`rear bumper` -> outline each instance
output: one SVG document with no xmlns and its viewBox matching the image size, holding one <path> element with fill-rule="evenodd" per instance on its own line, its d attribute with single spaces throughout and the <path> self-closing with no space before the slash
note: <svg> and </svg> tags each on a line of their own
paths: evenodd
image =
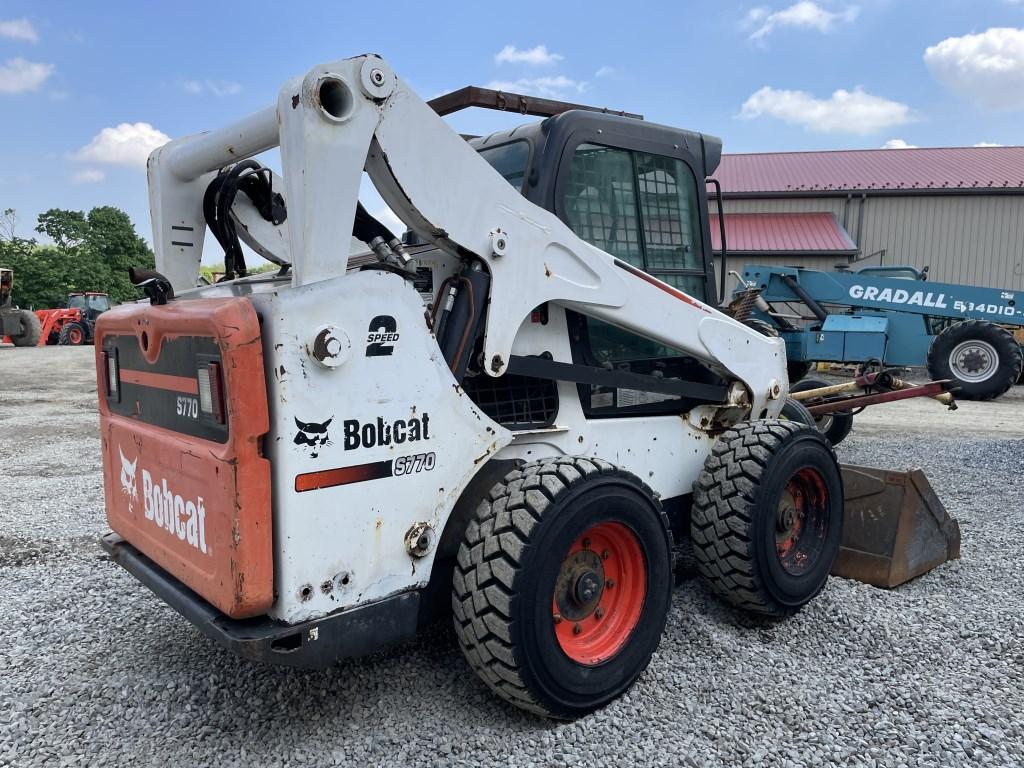
<svg viewBox="0 0 1024 768">
<path fill-rule="evenodd" d="M 211 639 L 227 649 L 247 659 L 301 668 L 327 668 L 341 659 L 362 656 L 410 639 L 416 634 L 420 592 L 405 592 L 375 603 L 328 615 L 316 620 L 290 625 L 264 617 L 237 620 L 229 618 L 161 568 L 116 533 L 111 532 L 101 537 L 100 544 L 113 560 L 124 568 Z"/>
</svg>

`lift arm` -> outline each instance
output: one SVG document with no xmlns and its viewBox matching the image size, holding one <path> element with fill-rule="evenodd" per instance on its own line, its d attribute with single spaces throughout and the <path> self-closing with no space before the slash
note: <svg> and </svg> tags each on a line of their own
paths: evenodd
<svg viewBox="0 0 1024 768">
<path fill-rule="evenodd" d="M 584 242 L 553 214 L 530 203 L 496 172 L 377 56 L 368 55 L 322 64 L 282 87 L 277 104 L 219 131 L 173 141 L 150 155 L 150 189 L 157 267 L 179 290 L 194 286 L 201 256 L 204 229 L 201 196 L 217 169 L 280 145 L 293 286 L 302 286 L 344 274 L 361 178 L 364 168 L 389 207 L 420 237 L 465 260 L 480 260 L 493 277 L 484 338 L 485 371 L 495 377 L 507 371 L 516 332 L 534 308 L 546 302 L 560 304 L 691 354 L 729 378 L 742 380 L 754 414 L 777 414 L 787 387 L 783 341 L 767 338 L 701 302 Z"/>
</svg>

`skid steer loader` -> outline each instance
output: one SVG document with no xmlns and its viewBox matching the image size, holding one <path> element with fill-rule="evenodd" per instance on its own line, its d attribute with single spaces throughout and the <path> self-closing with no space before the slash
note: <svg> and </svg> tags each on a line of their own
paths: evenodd
<svg viewBox="0 0 1024 768">
<path fill-rule="evenodd" d="M 611 113 L 468 90 L 462 96 L 549 117 L 536 125 L 466 142 L 439 117 L 452 103 L 426 105 L 375 55 L 326 63 L 283 85 L 275 105 L 220 130 L 172 141 L 151 154 L 148 170 L 157 270 L 133 274 L 150 301 L 111 309 L 98 320 L 96 345 L 110 556 L 216 641 L 251 659 L 315 668 L 410 638 L 424 622 L 450 612 L 465 658 L 488 686 L 515 706 L 565 719 L 599 708 L 627 689 L 646 667 L 666 622 L 676 568 L 691 558 L 716 593 L 743 609 L 781 617 L 792 614 L 821 591 L 842 545 L 844 480 L 832 449 L 816 429 L 777 418 L 788 393 L 784 346 L 716 310 L 704 179 L 720 161 L 719 140 Z M 404 244 L 357 202 L 363 170 L 411 232 Z M 225 249 L 225 281 L 195 288 L 207 228 Z M 885 473 L 865 473 L 857 486 L 860 499 L 908 500 Z M 875 581 L 892 580 L 891 551 L 864 554 L 876 544 L 869 534 L 851 562 L 871 556 Z M 247 277 L 242 243 L 281 266 L 276 274 Z M 281 176 L 250 158 L 280 146 Z M 858 525 L 872 516 L 906 527 L 867 502 Z M 349 253 L 352 235 L 372 248 L 367 255 Z"/>
</svg>

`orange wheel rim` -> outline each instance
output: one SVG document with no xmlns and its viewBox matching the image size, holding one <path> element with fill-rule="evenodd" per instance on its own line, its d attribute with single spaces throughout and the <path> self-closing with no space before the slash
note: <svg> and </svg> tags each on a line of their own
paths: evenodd
<svg viewBox="0 0 1024 768">
<path fill-rule="evenodd" d="M 829 495 L 824 479 L 818 471 L 809 467 L 805 467 L 796 472 L 788 481 L 777 506 L 775 543 L 779 561 L 785 571 L 794 576 L 799 576 L 814 566 L 823 549 L 828 528 L 829 512 Z"/>
<path fill-rule="evenodd" d="M 552 603 L 552 613 L 556 638 L 563 652 L 576 663 L 589 666 L 597 665 L 615 656 L 627 643 L 639 621 L 647 594 L 647 566 L 639 540 L 628 526 L 615 522 L 603 522 L 591 527 L 572 544 L 565 556 L 556 583 Z"/>
<path fill-rule="evenodd" d="M 76 328 L 72 328 L 69 332 L 69 340 L 75 344 L 79 344 L 82 340 L 82 333 L 80 329 Z"/>
</svg>

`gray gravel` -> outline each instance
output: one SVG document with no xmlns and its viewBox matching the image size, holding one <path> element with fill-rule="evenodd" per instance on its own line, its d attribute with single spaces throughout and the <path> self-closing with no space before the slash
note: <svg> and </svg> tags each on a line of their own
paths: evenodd
<svg viewBox="0 0 1024 768">
<path fill-rule="evenodd" d="M 921 409 L 921 417 L 886 433 L 883 409 L 864 415 L 864 428 L 839 449 L 843 461 L 907 468 L 921 465 L 963 528 L 963 558 L 891 593 L 833 578 L 822 596 L 798 616 L 781 624 L 754 620 L 721 606 L 696 581 L 677 590 L 665 638 L 648 671 L 631 692 L 602 711 L 572 724 L 555 724 L 527 716 L 499 702 L 471 675 L 445 625 L 428 632 L 412 644 L 324 672 L 299 672 L 244 663 L 215 647 L 120 569 L 102 558 L 93 540 L 104 528 L 90 350 L 53 349 L 0 351 L 0 765 L 622 765 L 1024 765 L 1024 481 L 1024 430 L 986 429 L 986 406 L 974 403 L 949 416 L 939 407 Z M 1024 387 L 998 404 L 1002 420 L 1024 425 Z"/>
</svg>

